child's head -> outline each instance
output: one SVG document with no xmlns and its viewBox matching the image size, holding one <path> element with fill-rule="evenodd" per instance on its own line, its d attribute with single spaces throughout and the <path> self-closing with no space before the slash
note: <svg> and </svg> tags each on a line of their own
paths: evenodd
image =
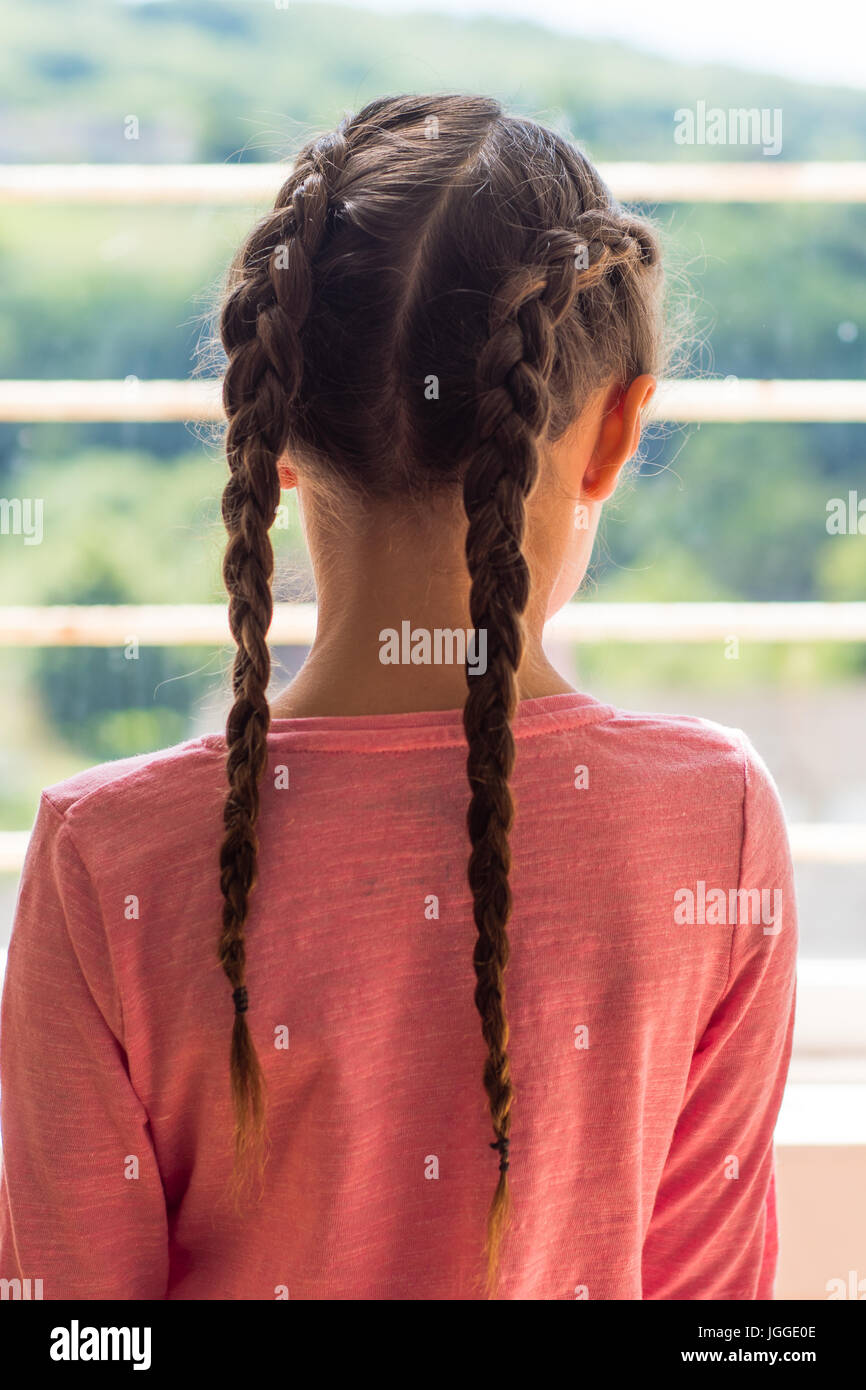
<svg viewBox="0 0 866 1390">
<path fill-rule="evenodd" d="M 469 754 L 469 877 L 478 932 L 476 1001 L 489 1056 L 483 1073 L 501 1164 L 487 1232 L 492 1274 L 509 1199 L 506 1172 L 512 1101 L 503 975 L 508 955 L 511 729 L 527 607 L 539 602 L 549 614 L 572 594 L 586 567 L 600 506 L 638 442 L 641 409 L 651 394 L 662 342 L 659 248 L 650 226 L 617 205 L 592 165 L 565 140 L 532 120 L 507 116 L 495 100 L 465 94 L 377 100 L 301 151 L 271 213 L 257 225 L 233 263 L 220 328 L 228 360 L 224 389 L 230 476 L 222 504 L 229 536 L 224 571 L 237 650 L 233 703 L 227 727 L 229 793 L 221 861 L 225 908 L 219 957 L 236 992 L 245 983 L 244 923 L 256 871 L 257 786 L 266 760 L 268 653 L 273 558 L 269 535 L 283 485 L 298 484 L 315 566 L 325 562 L 330 525 L 352 526 L 353 507 L 366 515 L 448 515 L 465 555 L 471 624 L 486 631 L 487 670 L 469 678 L 464 718 Z M 242 1011 L 236 1014 L 231 1067 L 241 1146 L 260 1131 L 263 1112 L 260 1074 Z"/>
</svg>

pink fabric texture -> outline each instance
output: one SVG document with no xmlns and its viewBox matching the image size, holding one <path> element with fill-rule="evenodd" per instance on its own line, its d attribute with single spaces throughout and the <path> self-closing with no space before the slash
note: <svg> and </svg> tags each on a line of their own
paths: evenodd
<svg viewBox="0 0 866 1390">
<path fill-rule="evenodd" d="M 273 721 L 262 798 L 259 876 L 248 929 L 249 1024 L 267 1075 L 271 1154 L 262 1199 L 237 1217 L 225 1193 L 232 1162 L 228 1054 L 233 1012 L 230 988 L 216 961 L 224 746 L 218 734 L 92 769 L 44 791 L 20 886 L 2 1002 L 2 1185 L 0 1189 L 0 1278 L 42 1279 L 45 1299 L 289 1299 L 456 1300 L 480 1298 L 481 1242 L 498 1166 L 481 1078 L 485 1050 L 473 1001 L 475 932 L 467 883 L 465 746 L 460 712 Z M 511 1138 L 512 1227 L 503 1252 L 502 1299 L 771 1299 L 777 1251 L 772 1138 L 791 1052 L 797 934 L 793 879 L 783 813 L 771 775 L 742 733 L 702 719 L 620 711 L 579 692 L 522 702 L 515 721 L 512 953 L 507 978 L 515 1100 Z"/>
</svg>

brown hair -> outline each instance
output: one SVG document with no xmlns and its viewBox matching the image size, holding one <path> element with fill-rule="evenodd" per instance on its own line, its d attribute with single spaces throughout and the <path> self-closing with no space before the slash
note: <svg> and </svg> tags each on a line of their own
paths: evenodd
<svg viewBox="0 0 866 1390">
<path fill-rule="evenodd" d="M 477 931 L 474 996 L 488 1053 L 483 1076 L 501 1166 L 487 1221 L 487 1290 L 496 1296 L 501 1242 L 509 1210 L 508 1148 L 515 1091 L 510 1074 L 504 977 L 509 955 L 507 927 L 511 909 L 509 834 L 515 812 L 509 785 L 515 754 L 512 728 L 530 575 L 522 550 L 525 504 L 538 475 L 540 443 L 562 436 L 592 392 L 612 377 L 623 383 L 658 369 L 661 319 L 659 245 L 649 225 L 617 204 L 591 163 L 566 140 L 533 120 L 506 115 L 496 100 L 460 93 L 377 99 L 301 150 L 271 212 L 258 223 L 232 263 L 221 318 L 229 478 L 221 506 L 229 537 L 224 564 L 231 630 L 237 644 L 233 673 L 234 702 L 226 728 L 228 785 L 220 863 L 224 908 L 218 956 L 236 995 L 230 1070 L 236 1119 L 236 1172 L 255 1152 L 261 1164 L 265 1129 L 263 1079 L 246 1021 L 244 926 L 256 877 L 259 781 L 266 762 L 273 553 L 269 535 L 281 494 L 276 463 L 284 450 L 308 476 L 366 497 L 421 496 L 463 486 L 472 626 L 487 633 L 488 669 L 469 680 L 464 716 L 470 790 L 468 876 Z M 439 379 L 435 405 L 424 390 L 432 374 Z"/>
</svg>

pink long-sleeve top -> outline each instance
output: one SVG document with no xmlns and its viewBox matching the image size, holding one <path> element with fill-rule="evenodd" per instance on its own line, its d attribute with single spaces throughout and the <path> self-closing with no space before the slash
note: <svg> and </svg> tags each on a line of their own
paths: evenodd
<svg viewBox="0 0 866 1390">
<path fill-rule="evenodd" d="M 461 713 L 274 720 L 262 796 L 259 877 L 248 927 L 249 1024 L 265 1070 L 271 1155 L 261 1199 L 236 1216 L 225 1196 L 233 1155 L 228 1055 L 234 1005 L 216 958 L 224 746 L 219 734 L 91 769 L 43 792 L 21 881 L 2 1003 L 2 1184 L 0 1188 L 0 1278 L 41 1280 L 44 1299 L 480 1299 L 481 1243 L 498 1164 L 481 1078 L 485 1050 L 473 1001 L 475 931 L 465 873 L 467 785 Z M 771 776 L 743 734 L 697 718 L 622 712 L 579 692 L 522 702 L 516 718 L 512 949 L 507 975 L 514 1099 L 509 1176 L 515 1216 L 503 1255 L 502 1299 L 771 1299 L 777 1252 L 772 1136 L 790 1058 L 795 990 L 796 919 L 791 864 L 782 809 Z"/>
</svg>

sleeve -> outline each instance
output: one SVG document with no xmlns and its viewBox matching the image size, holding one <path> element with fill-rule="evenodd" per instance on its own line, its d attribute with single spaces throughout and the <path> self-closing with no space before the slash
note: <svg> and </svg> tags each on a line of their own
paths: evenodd
<svg viewBox="0 0 866 1390">
<path fill-rule="evenodd" d="M 783 810 L 771 775 L 743 735 L 745 770 L 742 843 L 735 912 L 727 911 L 732 937 L 728 982 L 692 1058 L 686 1089 L 643 1246 L 643 1298 L 659 1300 L 772 1300 L 778 1247 L 773 1138 L 791 1054 L 796 988 L 797 923 L 792 862 Z"/>
<path fill-rule="evenodd" d="M 63 816 L 43 794 L 25 860 L 14 919 L 0 1013 L 0 1132 L 3 1146 L 0 1182 L 0 1279 L 22 1282 L 23 1295 L 47 1299 L 163 1299 L 168 1277 L 167 1218 L 163 1188 L 151 1140 L 147 1114 L 131 1083 L 123 1045 L 122 1009 L 98 898 Z"/>
</svg>

